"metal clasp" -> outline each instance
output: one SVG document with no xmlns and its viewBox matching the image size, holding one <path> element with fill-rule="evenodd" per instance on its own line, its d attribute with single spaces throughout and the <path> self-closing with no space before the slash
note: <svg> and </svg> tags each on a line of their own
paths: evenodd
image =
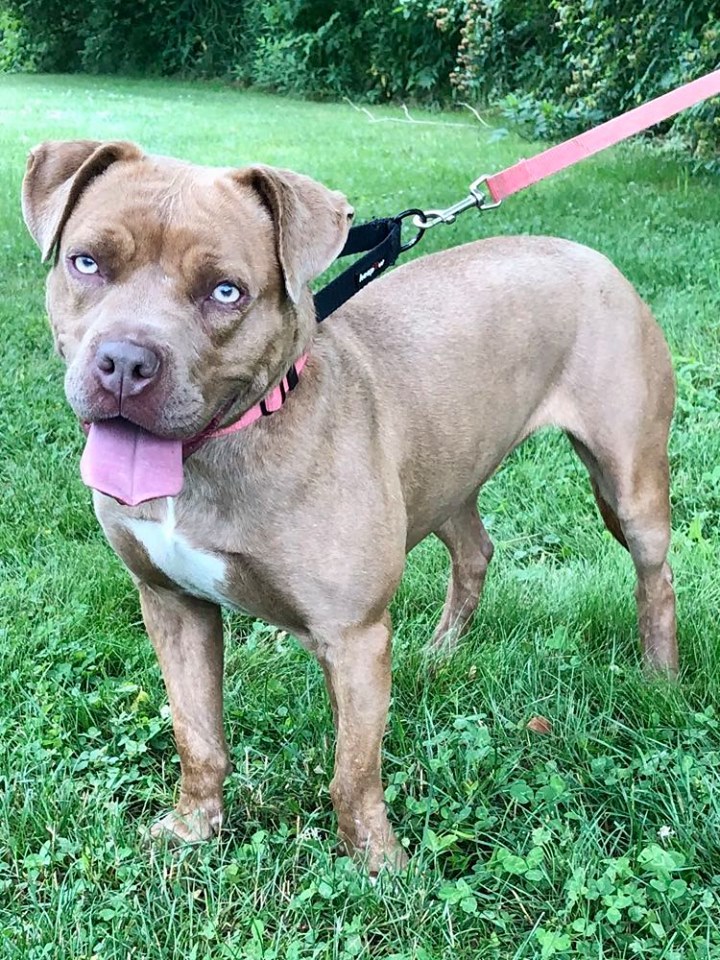
<svg viewBox="0 0 720 960">
<path fill-rule="evenodd" d="M 480 188 L 488 179 L 490 175 L 482 175 L 469 186 L 469 196 L 443 210 L 430 210 L 419 213 L 413 217 L 413 225 L 420 230 L 426 230 L 441 223 L 450 224 L 454 222 L 459 214 L 473 207 L 481 211 L 495 208 L 499 206 L 502 201 L 491 201 Z"/>
</svg>

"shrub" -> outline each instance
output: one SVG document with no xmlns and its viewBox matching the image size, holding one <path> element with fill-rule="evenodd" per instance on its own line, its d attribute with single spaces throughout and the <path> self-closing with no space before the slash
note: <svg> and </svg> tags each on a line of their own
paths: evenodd
<svg viewBox="0 0 720 960">
<path fill-rule="evenodd" d="M 318 95 L 360 95 L 372 101 L 410 97 L 438 102 L 451 96 L 450 80 L 457 30 L 448 38 L 437 31 L 428 13 L 426 0 L 375 0 L 363 6 L 354 3 L 294 2 L 277 1 L 258 5 L 261 12 L 256 28 L 256 43 L 250 71 L 244 78 L 256 84 L 277 90 Z"/>
<path fill-rule="evenodd" d="M 11 13 L 0 8 L 0 73 L 23 69 L 33 69 L 34 65 L 31 58 L 26 53 L 23 47 L 23 33 L 21 23 Z"/>
<path fill-rule="evenodd" d="M 364 6 L 351 0 L 216 0 L 211 4 L 153 0 L 130 4 L 122 0 L 101 0 L 85 7 L 52 0 L 0 0 L 0 70 L 15 69 L 173 74 L 224 77 L 278 91 L 318 96 L 355 96 L 374 101 L 411 98 L 436 103 L 463 100 L 501 103 L 507 116 L 526 125 L 535 137 L 574 133 L 711 70 L 720 64 L 720 29 L 715 0 L 583 0 L 369 0 Z M 720 145 L 720 108 L 717 101 L 700 105 L 664 126 L 682 135 L 698 159 L 713 165 Z"/>
<path fill-rule="evenodd" d="M 247 9 L 254 4 L 217 0 L 212 4 L 189 4 L 173 0 L 146 0 L 142 3 L 127 3 L 123 0 L 102 0 L 88 5 L 68 4 L 59 0 L 0 0 L 0 15 L 4 14 L 20 25 L 23 48 L 36 68 L 43 71 L 116 73 L 121 72 L 218 76 L 229 74 L 234 64 L 249 53 L 246 29 Z"/>
<path fill-rule="evenodd" d="M 506 115 L 527 124 L 535 137 L 578 132 L 716 68 L 720 63 L 720 30 L 715 0 L 660 0 L 652 5 L 643 0 L 550 0 L 547 4 L 529 0 L 454 0 L 454 6 L 441 8 L 440 30 L 449 21 L 459 22 L 461 38 L 451 79 L 456 92 L 475 98 L 502 97 Z M 684 133 L 698 159 L 711 162 L 720 146 L 720 108 L 717 101 L 703 103 L 663 126 Z"/>
</svg>

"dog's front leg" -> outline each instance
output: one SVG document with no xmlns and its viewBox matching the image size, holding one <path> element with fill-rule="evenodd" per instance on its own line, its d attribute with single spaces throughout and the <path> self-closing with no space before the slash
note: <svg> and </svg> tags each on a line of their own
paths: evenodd
<svg viewBox="0 0 720 960">
<path fill-rule="evenodd" d="M 222 787 L 230 766 L 222 719 L 223 642 L 221 612 L 216 605 L 177 593 L 141 584 L 139 588 L 144 621 L 159 660 L 170 703 L 175 737 L 181 763 L 180 797 L 175 809 L 151 827 L 151 836 L 178 842 L 196 842 L 208 839 L 219 831 L 223 817 Z"/>
<path fill-rule="evenodd" d="M 337 637 L 319 639 L 318 653 L 324 672 L 333 709 L 337 738 L 334 774 L 330 790 L 338 821 L 339 833 L 349 852 L 357 856 L 372 875 L 384 867 L 398 869 L 405 865 L 408 859 L 396 839 L 387 817 L 381 778 L 381 745 L 387 719 L 391 684 L 390 650 L 391 632 L 389 615 L 385 614 L 381 622 L 368 626 L 347 628 Z"/>
</svg>

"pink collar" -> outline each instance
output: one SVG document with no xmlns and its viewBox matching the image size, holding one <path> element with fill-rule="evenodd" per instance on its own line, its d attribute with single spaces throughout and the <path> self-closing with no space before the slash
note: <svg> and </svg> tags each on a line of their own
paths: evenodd
<svg viewBox="0 0 720 960">
<path fill-rule="evenodd" d="M 217 429 L 218 424 L 227 412 L 227 408 L 219 412 L 202 432 L 183 442 L 183 460 L 202 447 L 207 441 L 240 431 L 264 416 L 268 416 L 281 408 L 287 397 L 297 384 L 299 376 L 307 361 L 307 354 L 303 354 L 294 363 L 280 382 L 264 399 L 249 409 L 235 422 L 227 426 Z"/>
</svg>

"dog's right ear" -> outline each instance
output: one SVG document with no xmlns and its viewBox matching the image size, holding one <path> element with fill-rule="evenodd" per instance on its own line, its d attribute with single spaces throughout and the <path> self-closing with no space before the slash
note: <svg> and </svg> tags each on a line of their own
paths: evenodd
<svg viewBox="0 0 720 960">
<path fill-rule="evenodd" d="M 49 259 L 59 243 L 62 231 L 82 192 L 92 180 L 103 173 L 112 164 L 120 160 L 140 159 L 143 155 L 136 145 L 123 141 L 106 142 L 86 140 L 69 141 L 47 141 L 34 148 L 29 155 L 22 188 L 22 207 L 24 219 L 29 231 L 40 248 L 43 261 Z"/>
<path fill-rule="evenodd" d="M 255 165 L 234 171 L 233 177 L 237 183 L 251 186 L 260 197 L 269 211 L 274 222 L 278 260 L 283 273 L 287 295 L 296 304 L 306 284 L 326 269 L 335 259 L 345 244 L 354 211 L 343 194 L 328 188 L 309 177 L 286 170 L 260 165 Z"/>
</svg>

